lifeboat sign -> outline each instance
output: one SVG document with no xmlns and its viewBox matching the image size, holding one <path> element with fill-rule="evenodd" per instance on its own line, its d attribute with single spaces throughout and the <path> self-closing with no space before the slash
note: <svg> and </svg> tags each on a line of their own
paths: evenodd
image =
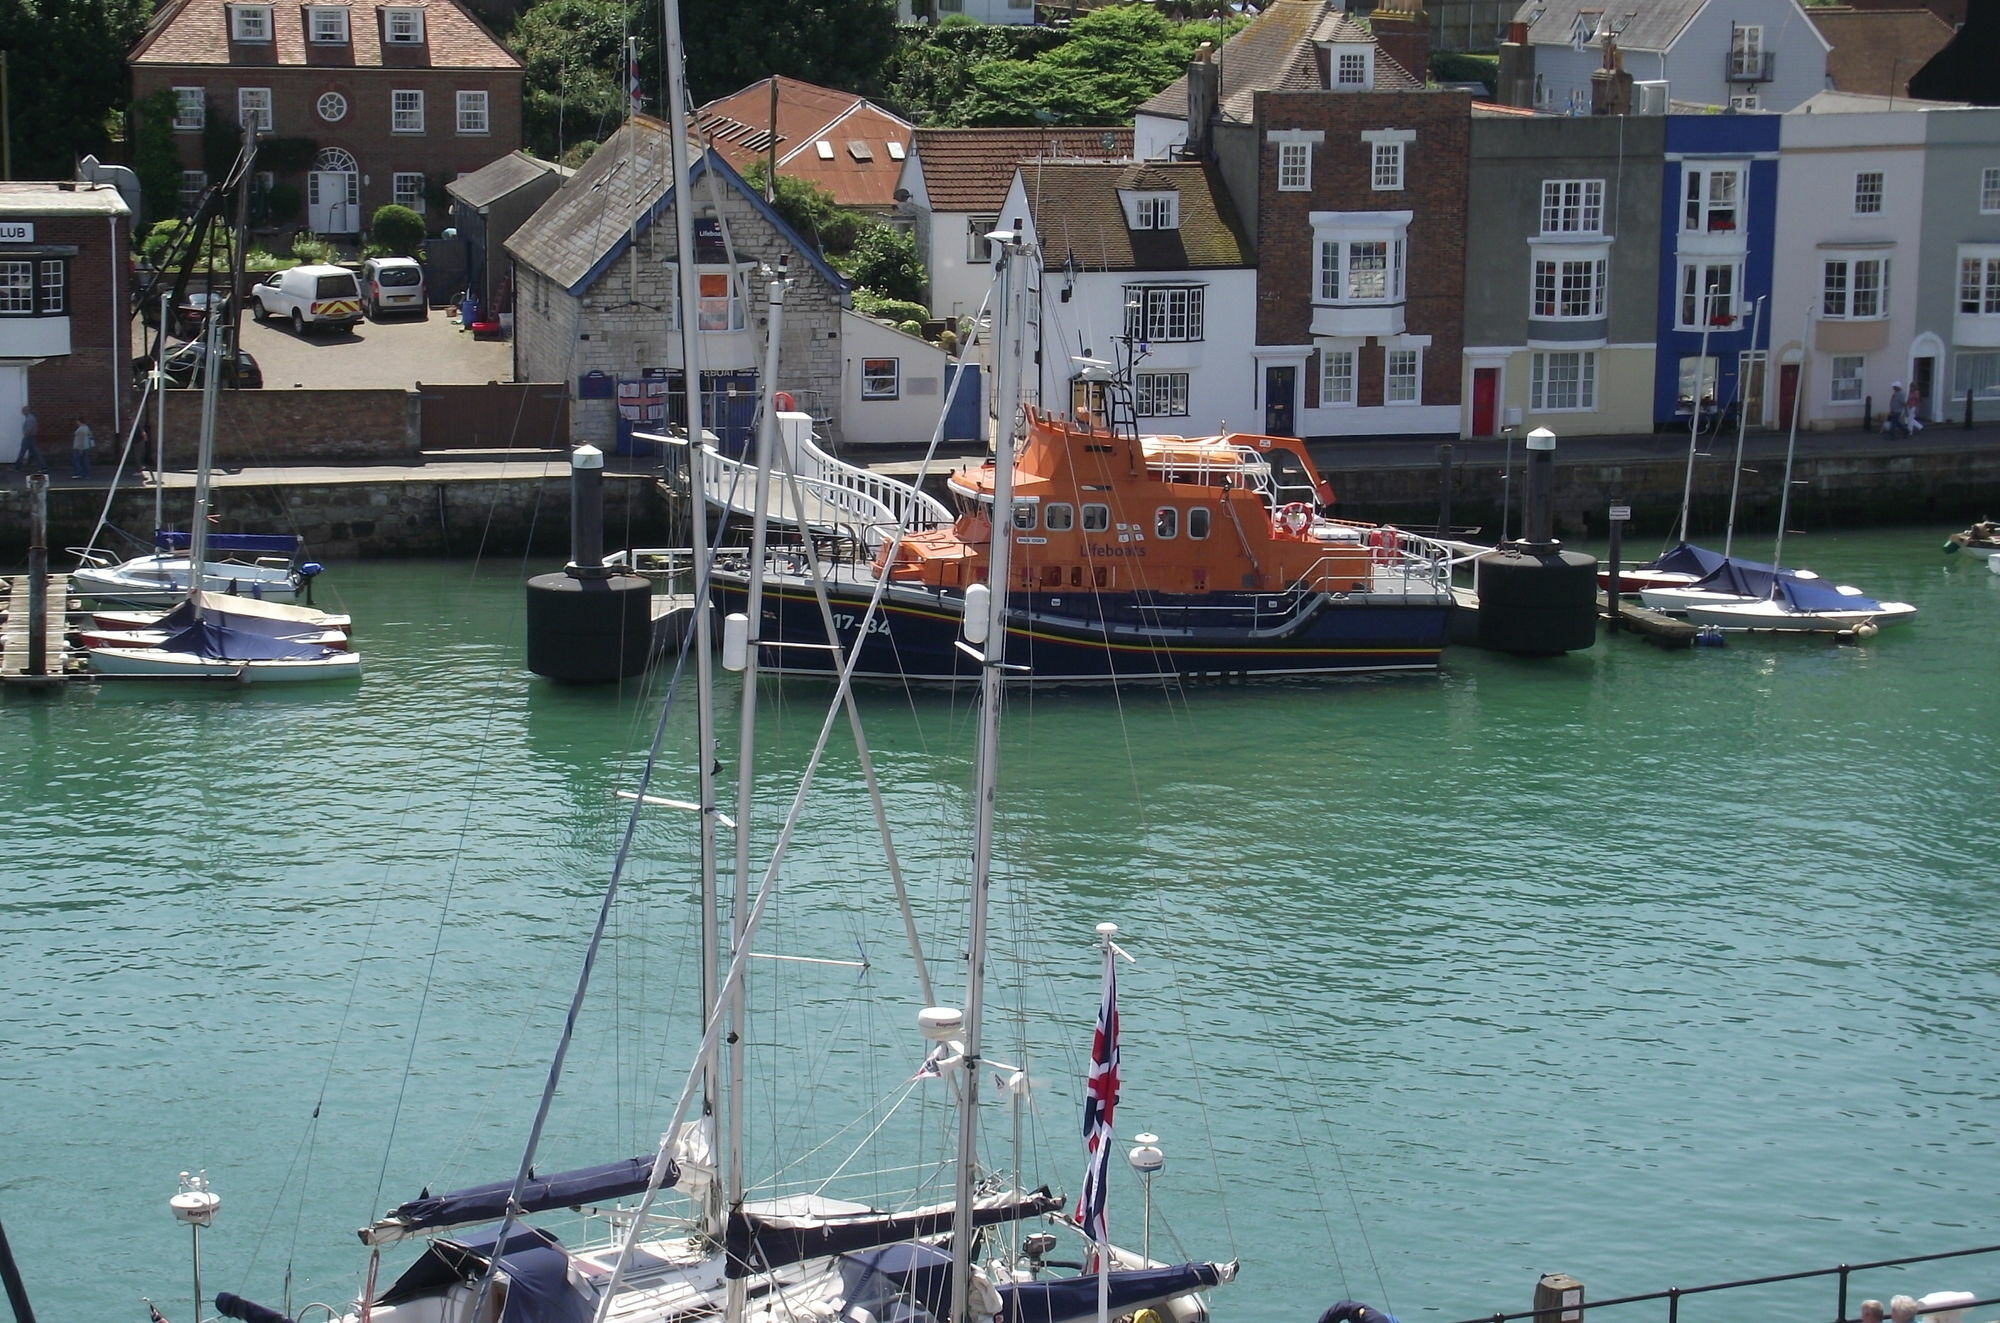
<svg viewBox="0 0 2000 1323">
<path fill-rule="evenodd" d="M 0 222 L 0 242 L 11 243 L 34 243 L 34 223 L 16 221 L 14 222 Z"/>
</svg>

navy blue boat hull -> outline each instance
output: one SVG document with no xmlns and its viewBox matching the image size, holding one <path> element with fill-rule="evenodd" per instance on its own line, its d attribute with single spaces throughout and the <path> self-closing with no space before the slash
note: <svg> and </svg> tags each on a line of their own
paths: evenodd
<svg viewBox="0 0 2000 1323">
<path fill-rule="evenodd" d="M 1006 662 L 1015 669 L 1009 678 L 1046 682 L 1303 675 L 1355 672 L 1435 670 L 1447 638 L 1449 603 L 1426 596 L 1369 599 L 1320 596 L 1297 601 L 1250 594 L 1214 594 L 1185 598 L 1128 594 L 1037 594 L 1033 610 L 1014 607 L 1010 613 Z M 962 637 L 961 599 L 956 593 L 902 588 L 886 599 L 868 628 L 856 674 L 876 678 L 951 680 L 974 677 L 979 665 L 957 644 Z M 841 658 L 831 650 L 817 598 L 807 585 L 767 581 L 763 591 L 759 666 L 782 674 L 836 674 Z M 827 591 L 841 651 L 852 648 L 864 621 L 867 598 L 858 585 L 832 584 Z M 714 596 L 723 614 L 746 610 L 744 586 L 717 578 Z"/>
</svg>

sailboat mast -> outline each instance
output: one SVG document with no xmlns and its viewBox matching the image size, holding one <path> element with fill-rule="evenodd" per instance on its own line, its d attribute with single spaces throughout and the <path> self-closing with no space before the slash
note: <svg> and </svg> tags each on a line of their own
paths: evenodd
<svg viewBox="0 0 2000 1323">
<path fill-rule="evenodd" d="M 1777 572 L 1782 570 L 1782 548 L 1788 519 L 1790 491 L 1801 402 L 1805 391 L 1806 346 L 1810 345 L 1814 306 L 1808 303 L 1801 332 L 1800 380 L 1795 384 L 1785 460 L 1779 517 L 1772 562 L 1772 593 L 1774 597 L 1780 590 Z"/>
<path fill-rule="evenodd" d="M 664 49 L 678 283 L 677 320 L 682 359 L 689 460 L 691 560 L 697 608 L 694 612 L 696 687 L 701 936 L 701 977 L 704 1019 L 711 1015 L 718 996 L 719 902 L 716 873 L 717 837 L 715 778 L 714 675 L 711 613 L 702 607 L 710 582 L 710 553 L 707 520 L 707 462 L 700 389 L 702 360 L 697 322 L 700 277 L 695 264 L 684 59 L 678 0 L 662 0 Z M 712 1050 L 703 1070 L 703 1116 L 714 1117 L 717 1098 Z M 711 1182 L 705 1210 L 709 1227 L 719 1233 L 722 1223 L 721 1190 Z"/>
<path fill-rule="evenodd" d="M 1676 539 L 1677 543 L 1685 543 L 1688 538 L 1692 488 L 1692 479 L 1702 417 L 1703 382 L 1707 370 L 1709 339 L 1714 319 L 1714 302 L 1718 287 L 1711 283 L 1703 293 L 1701 301 L 1702 333 L 1690 400 L 1691 419 L 1683 497 Z"/>
<path fill-rule="evenodd" d="M 161 295 L 160 320 L 151 385 L 154 393 L 155 423 L 153 469 L 155 495 L 153 527 L 156 531 L 164 526 L 164 480 L 163 463 L 165 438 L 166 342 L 172 303 L 172 295 L 170 290 Z"/>
<path fill-rule="evenodd" d="M 1016 233 L 989 235 L 995 246 L 1000 297 L 994 320 L 994 344 L 998 359 L 994 456 L 994 490 L 988 560 L 988 617 L 981 671 L 981 703 L 976 755 L 974 848 L 971 879 L 962 1088 L 956 1171 L 951 1323 L 967 1323 L 974 1228 L 973 1209 L 982 1054 L 981 1030 L 998 764 L 998 717 L 1003 695 L 1007 603 L 1013 523 L 1012 495 L 1015 429 L 1018 416 L 1020 370 L 1017 263 L 1025 251 Z"/>
<path fill-rule="evenodd" d="M 220 374 L 218 345 L 221 319 L 212 312 L 207 319 L 204 346 L 203 390 L 197 461 L 194 507 L 190 532 L 189 565 L 189 589 L 191 597 L 204 587 L 208 534 L 210 483 L 217 404 L 218 380 Z"/>
<path fill-rule="evenodd" d="M 1738 418 L 1739 426 L 1729 508 L 1725 531 L 1724 558 L 1728 557 L 1731 551 L 1738 504 L 1748 417 L 1748 410 L 1744 408 L 1742 380 L 1739 372 Z M 1760 294 L 1754 303 L 1752 337 L 1749 345 L 1752 365 L 1763 364 L 1758 377 L 1760 403 L 1768 374 L 1768 361 L 1756 358 L 1761 327 L 1761 319 L 1766 296 Z"/>
</svg>

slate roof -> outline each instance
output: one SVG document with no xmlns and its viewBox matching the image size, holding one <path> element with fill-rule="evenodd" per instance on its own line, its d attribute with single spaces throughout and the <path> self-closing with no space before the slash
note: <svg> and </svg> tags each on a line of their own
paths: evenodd
<svg viewBox="0 0 2000 1323">
<path fill-rule="evenodd" d="M 573 295 L 580 295 L 634 238 L 656 222 L 672 224 L 670 129 L 663 121 L 638 115 L 619 128 L 508 240 L 505 247 L 519 262 L 559 282 Z M 722 187 L 731 188 L 758 210 L 780 235 L 839 291 L 848 288 L 815 248 L 800 238 L 716 152 L 701 152 L 691 144 L 692 174 L 697 181 L 711 169 L 719 174 Z"/>
<path fill-rule="evenodd" d="M 1021 168 L 1037 240 L 1051 270 L 1072 254 L 1082 270 L 1140 271 L 1245 267 L 1255 265 L 1254 250 L 1213 167 L 1197 162 L 1102 163 L 1039 162 Z M 1180 229 L 1131 231 L 1118 198 L 1120 189 L 1179 191 Z"/>
<path fill-rule="evenodd" d="M 330 0 L 272 0 L 273 42 L 263 46 L 234 45 L 238 57 L 233 60 L 226 0 L 167 0 L 128 59 L 142 65 L 269 67 L 520 69 L 520 63 L 480 21 L 454 0 L 422 0 L 425 42 L 415 45 L 386 47 L 381 38 L 380 6 L 332 1 L 349 9 L 350 44 L 338 46 L 309 43 L 307 8 L 327 5 Z M 241 52 L 256 52 L 257 59 L 246 59 Z"/>
<path fill-rule="evenodd" d="M 907 152 L 914 126 L 860 96 L 780 76 L 759 81 L 697 110 L 697 128 L 739 173 L 765 157 L 771 143 L 770 88 L 775 80 L 779 92 L 776 122 L 779 172 L 806 179 L 831 193 L 837 205 L 883 209 L 891 207 L 903 161 L 892 153 L 890 143 Z M 831 159 L 822 159 L 816 143 L 826 141 L 833 152 Z"/>
<path fill-rule="evenodd" d="M 1373 43 L 1373 35 L 1328 0 L 1274 0 L 1257 18 L 1226 40 L 1220 51 L 1222 78 L 1219 109 L 1224 118 L 1247 122 L 1252 116 L 1256 91 L 1311 90 L 1325 86 L 1318 64 L 1316 42 Z M 1188 102 L 1186 74 L 1138 107 L 1137 114 L 1185 120 Z M 1378 48 L 1375 63 L 1375 91 L 1419 90 L 1424 84 Z"/>
<path fill-rule="evenodd" d="M 935 212 L 997 212 L 1004 202 L 1018 163 L 1042 159 L 1130 159 L 1135 146 L 1132 128 L 1076 128 L 1050 127 L 1046 128 L 960 128 L 915 130 L 915 148 L 931 209 Z"/>
<path fill-rule="evenodd" d="M 1953 27 L 1929 9 L 1861 10 L 1846 6 L 1814 7 L 1805 12 L 1832 48 L 1828 55 L 1828 70 L 1834 90 L 1879 95 L 1904 95 L 1908 79 L 1951 40 Z"/>
<path fill-rule="evenodd" d="M 1602 17 L 1605 27 L 1615 29 L 1617 44 L 1625 50 L 1667 51 L 1709 0 L 1525 0 L 1514 16 L 1514 21 L 1528 23 L 1528 44 L 1570 46 L 1577 15 L 1586 11 Z"/>
<path fill-rule="evenodd" d="M 555 163 L 540 159 L 525 151 L 517 150 L 447 183 L 447 192 L 456 199 L 474 208 L 485 207 L 551 172 L 567 177 L 572 171 Z"/>
</svg>

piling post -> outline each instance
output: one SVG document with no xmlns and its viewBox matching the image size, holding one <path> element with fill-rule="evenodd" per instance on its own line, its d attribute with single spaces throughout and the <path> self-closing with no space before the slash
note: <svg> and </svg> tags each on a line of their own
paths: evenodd
<svg viewBox="0 0 2000 1323">
<path fill-rule="evenodd" d="M 1608 523 L 1609 535 L 1606 599 L 1608 626 L 1611 632 L 1617 632 L 1621 623 L 1620 600 L 1622 585 L 1620 571 L 1623 528 L 1630 517 L 1630 506 L 1621 504 L 1610 506 Z"/>
<path fill-rule="evenodd" d="M 1968 385 L 1965 402 L 1964 421 L 1964 426 L 1968 431 L 1974 427 L 1974 389 Z"/>
<path fill-rule="evenodd" d="M 1864 406 L 1862 418 L 1862 430 L 1866 433 L 1871 433 L 1875 431 L 1872 401 L 1872 394 L 1864 396 Z"/>
<path fill-rule="evenodd" d="M 28 556 L 29 606 L 27 674 L 37 676 L 48 675 L 47 640 L 48 591 L 47 508 L 48 477 L 46 473 L 32 473 L 27 478 L 30 507 L 30 543 Z"/>
<path fill-rule="evenodd" d="M 1553 496 L 1555 435 L 1547 428 L 1536 428 L 1527 438 L 1528 471 L 1523 516 L 1523 542 L 1540 550 L 1552 550 L 1556 544 L 1553 535 Z"/>
<path fill-rule="evenodd" d="M 1584 1284 L 1578 1279 L 1562 1273 L 1550 1273 L 1542 1275 L 1537 1284 L 1534 1297 L 1535 1323 L 1582 1323 L 1584 1300 Z"/>
<path fill-rule="evenodd" d="M 1438 447 L 1440 474 L 1438 527 L 1440 536 L 1448 536 L 1451 525 L 1453 445 L 1443 444 Z"/>
</svg>

